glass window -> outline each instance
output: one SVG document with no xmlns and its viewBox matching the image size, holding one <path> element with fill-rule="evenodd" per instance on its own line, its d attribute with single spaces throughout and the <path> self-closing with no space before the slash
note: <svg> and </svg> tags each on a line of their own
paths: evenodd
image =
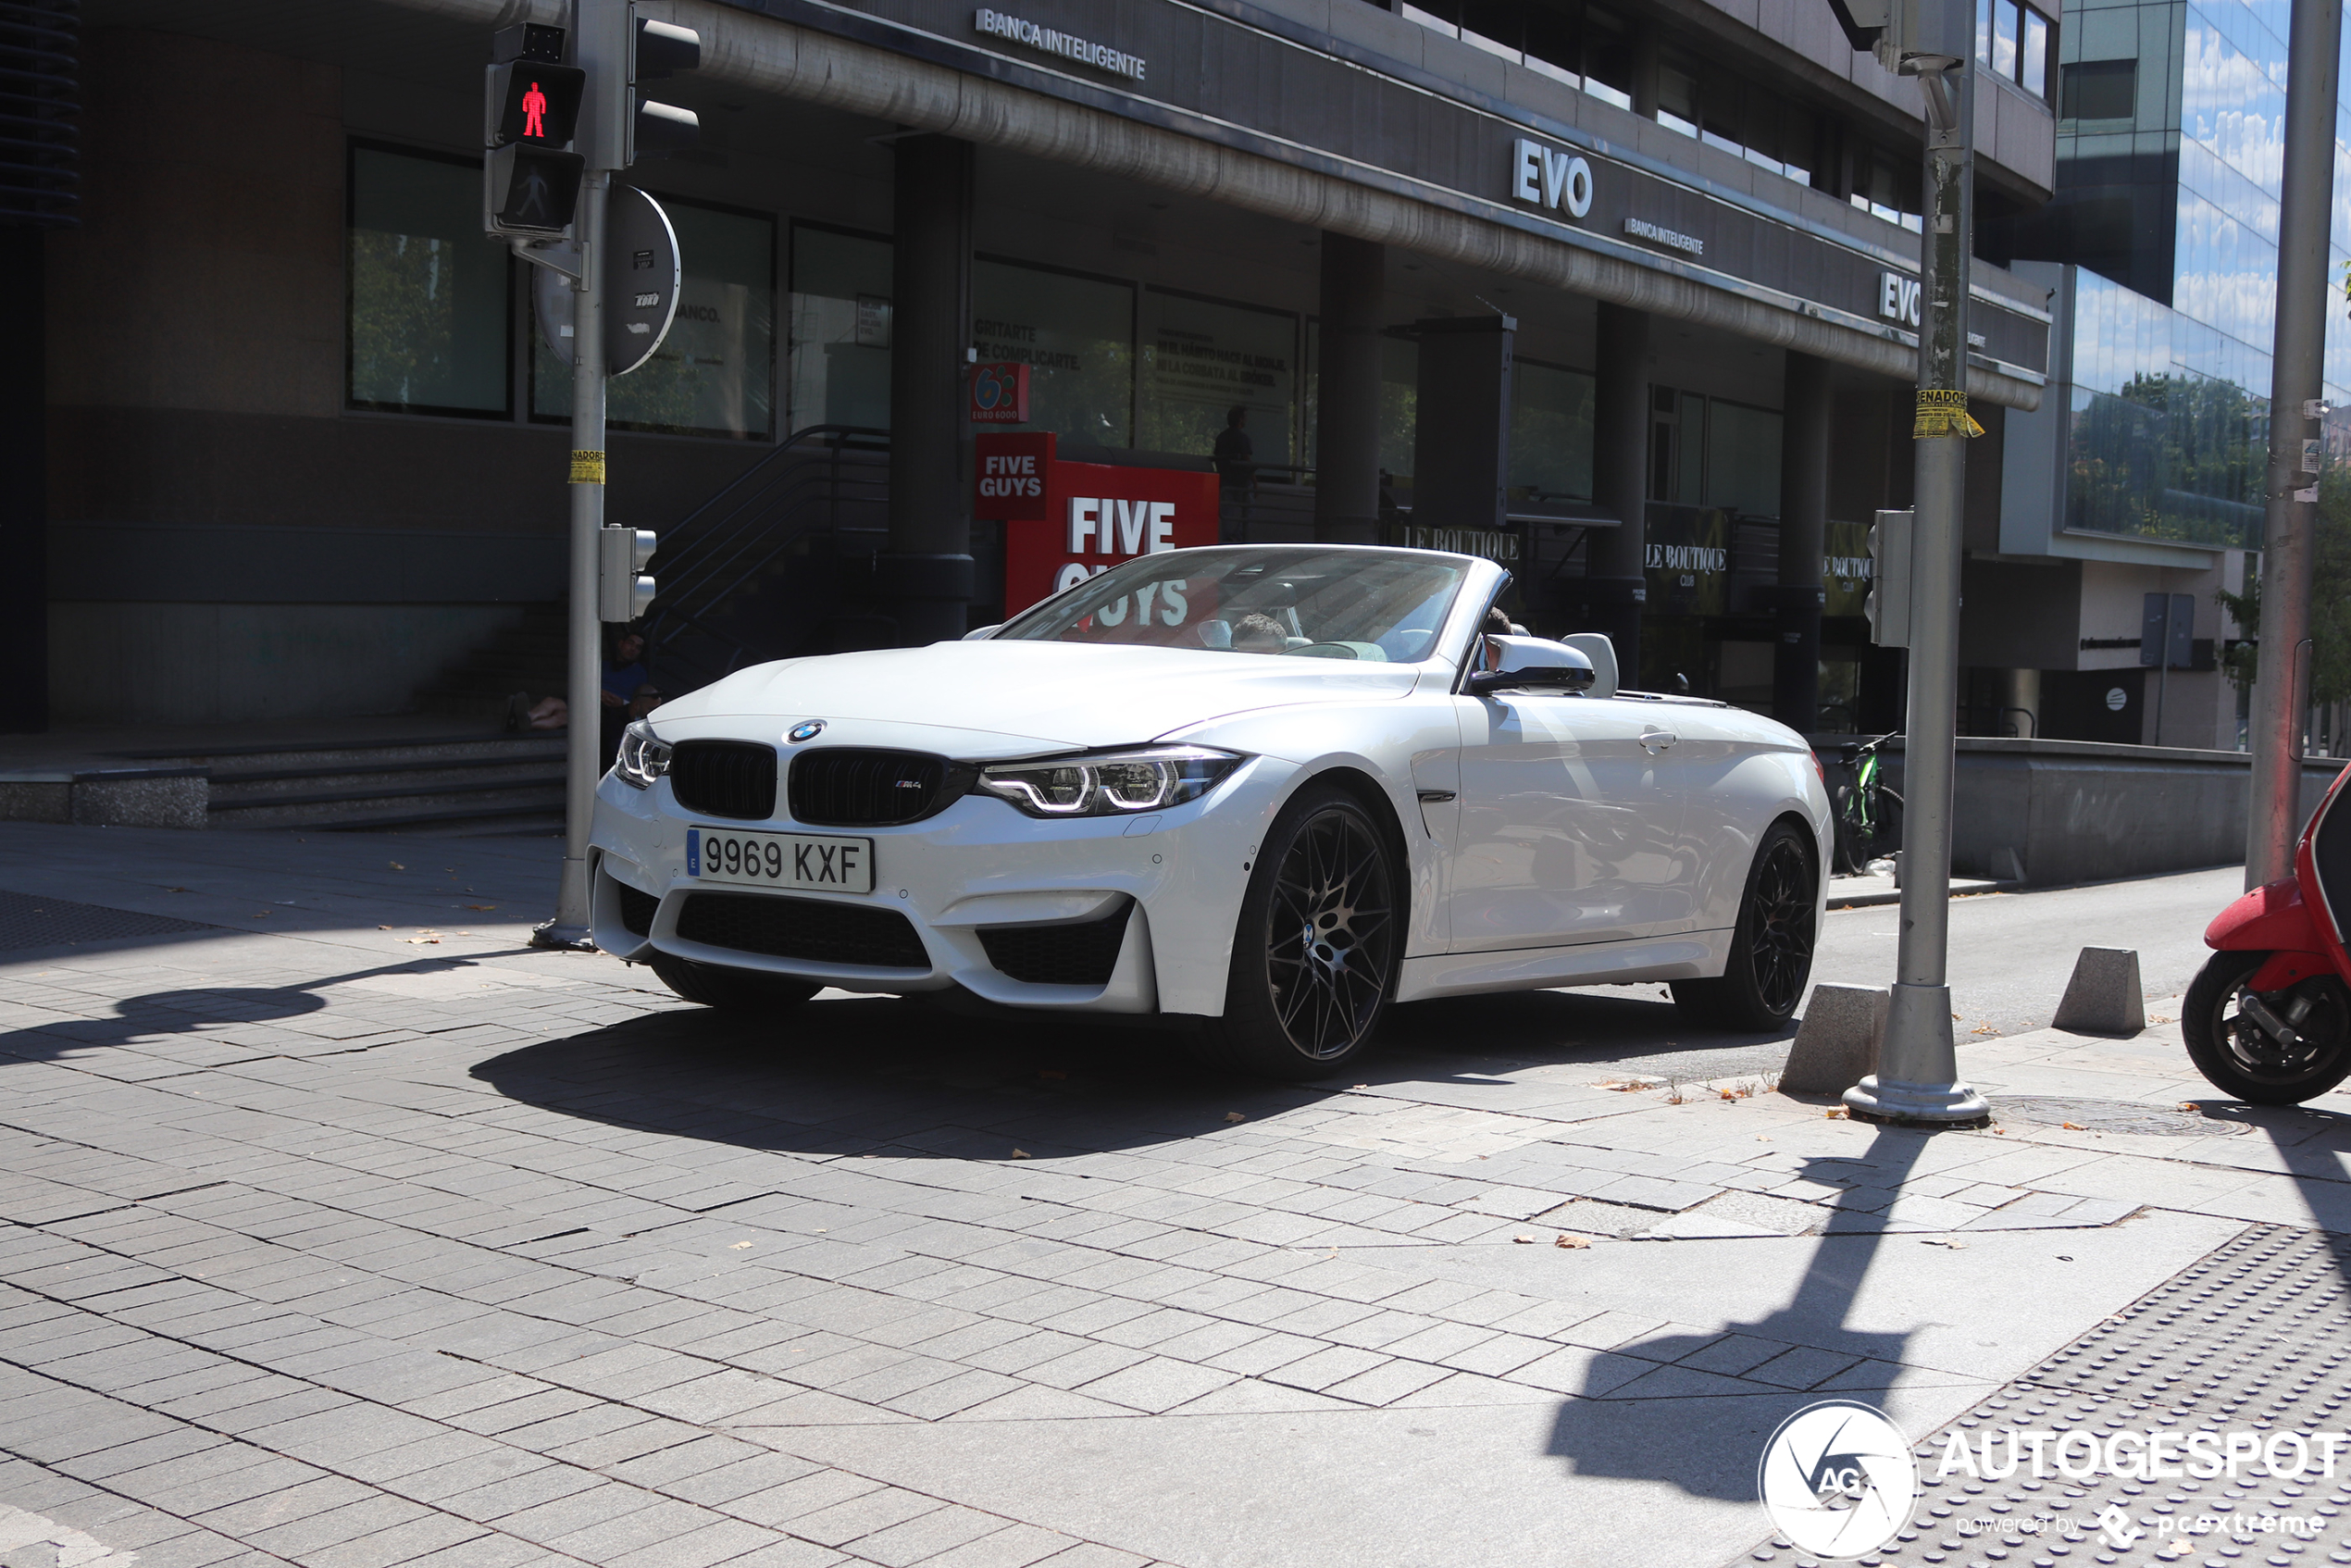
<svg viewBox="0 0 2351 1568">
<path fill-rule="evenodd" d="M 792 230 L 789 372 L 790 430 L 826 425 L 887 429 L 889 423 L 892 252 L 889 241 L 796 224 Z"/>
<path fill-rule="evenodd" d="M 1134 291 L 1131 285 L 982 258 L 975 262 L 973 274 L 974 342 L 981 362 L 1008 361 L 1031 365 L 1030 425 L 996 428 L 1052 430 L 1070 442 L 1124 449 L 1131 444 L 1134 388 Z"/>
<path fill-rule="evenodd" d="M 2019 23 L 2017 0 L 1993 0 L 1994 16 L 1992 68 L 1997 74 L 2014 80 L 2017 74 L 2017 59 Z"/>
<path fill-rule="evenodd" d="M 2022 41 L 2020 81 L 2024 89 L 2036 96 L 2046 96 L 2046 70 L 2050 25 L 2041 14 L 2027 7 L 2023 13 L 2024 29 Z"/>
<path fill-rule="evenodd" d="M 1591 496 L 1594 378 L 1585 373 L 1519 359 L 1515 361 L 1511 427 L 1509 489 L 1536 500 L 1587 499 Z"/>
<path fill-rule="evenodd" d="M 1707 429 L 1705 504 L 1757 516 L 1777 517 L 1780 511 L 1781 415 L 1720 400 L 1710 400 Z"/>
<path fill-rule="evenodd" d="M 608 424 L 616 429 L 765 441 L 774 433 L 774 316 L 775 224 L 769 217 L 727 211 L 672 197 L 658 198 L 678 237 L 682 274 L 677 313 L 664 343 L 643 366 L 609 382 Z M 572 395 L 571 368 L 541 345 L 534 345 L 532 402 L 533 415 L 545 419 L 568 417 Z"/>
<path fill-rule="evenodd" d="M 1976 54 L 1978 61 L 1988 68 L 1991 62 L 1992 9 L 1993 0 L 1977 0 L 1976 19 Z"/>
<path fill-rule="evenodd" d="M 1383 336 L 1380 345 L 1381 396 L 1380 412 L 1380 468 L 1409 487 L 1416 464 L 1415 454 L 1417 406 L 1417 343 L 1408 339 Z"/>
<path fill-rule="evenodd" d="M 1010 622 L 997 639 L 1140 643 L 1220 653 L 1284 654 L 1373 662 L 1415 663 L 1429 657 L 1463 574 L 1458 561 L 1419 552 L 1268 547 L 1237 549 L 1218 547 L 1146 554 L 1113 566 Z"/>
<path fill-rule="evenodd" d="M 481 168 L 478 162 L 353 144 L 349 153 L 348 400 L 352 406 L 402 412 L 504 417 L 511 413 L 510 257 L 504 246 L 481 233 Z"/>
<path fill-rule="evenodd" d="M 1241 408 L 1258 470 L 1289 468 L 1298 394 L 1296 317 L 1286 313 L 1201 300 L 1152 288 L 1143 293 L 1138 447 L 1151 451 L 1208 455 L 1226 425 L 1228 410 Z"/>
<path fill-rule="evenodd" d="M 2082 61 L 2061 67 L 2059 116 L 2066 118 L 2098 119 L 2131 118 L 2135 113 L 2135 59 Z"/>
<path fill-rule="evenodd" d="M 1696 136 L 1698 132 L 1698 84 L 1696 77 L 1691 73 L 1670 67 L 1660 67 L 1657 122 L 1686 135 Z"/>
</svg>

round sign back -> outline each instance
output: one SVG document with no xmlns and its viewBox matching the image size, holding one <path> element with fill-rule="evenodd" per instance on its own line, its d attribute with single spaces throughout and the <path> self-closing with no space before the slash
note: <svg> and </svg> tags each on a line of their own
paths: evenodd
<svg viewBox="0 0 2351 1568">
<path fill-rule="evenodd" d="M 675 318 L 682 279 L 680 256 L 673 228 L 656 200 L 634 188 L 614 185 L 607 207 L 605 243 L 603 251 L 604 347 L 608 376 L 622 376 L 642 366 L 662 344 Z M 576 292 L 568 279 L 548 268 L 535 268 L 534 299 L 543 338 L 556 356 L 567 365 L 575 363 Z"/>
</svg>

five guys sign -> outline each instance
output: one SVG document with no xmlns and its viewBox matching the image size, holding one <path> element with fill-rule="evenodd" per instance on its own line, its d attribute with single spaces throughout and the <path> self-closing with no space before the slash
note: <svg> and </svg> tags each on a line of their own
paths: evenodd
<svg viewBox="0 0 2351 1568">
<path fill-rule="evenodd" d="M 1057 458 L 1054 433 L 979 434 L 976 436 L 975 515 L 1006 522 L 1004 613 L 1008 616 L 1132 556 L 1217 543 L 1219 529 L 1219 478 L 1213 473 L 1067 462 Z"/>
</svg>

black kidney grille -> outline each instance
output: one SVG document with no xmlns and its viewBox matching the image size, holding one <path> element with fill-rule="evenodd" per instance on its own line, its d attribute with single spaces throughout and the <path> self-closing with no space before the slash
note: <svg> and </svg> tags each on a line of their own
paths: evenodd
<svg viewBox="0 0 2351 1568">
<path fill-rule="evenodd" d="M 1108 914 L 1089 921 L 1043 926 L 1001 926 L 978 927 L 979 940 L 994 968 L 1011 978 L 1026 983 L 1099 988 L 1108 983 L 1119 956 L 1128 915 L 1128 904 L 1123 900 Z"/>
<path fill-rule="evenodd" d="M 673 793 L 679 804 L 693 813 L 748 820 L 767 820 L 776 815 L 777 786 L 777 758 L 773 745 L 730 740 L 700 740 L 681 741 L 675 746 L 667 772 Z"/>
<path fill-rule="evenodd" d="M 828 748 L 796 753 L 791 759 L 788 782 L 790 815 L 795 821 L 813 826 L 862 827 L 897 825 L 926 819 L 968 790 L 976 771 L 932 754 L 872 749 Z"/>
<path fill-rule="evenodd" d="M 621 921 L 626 929 L 640 936 L 647 935 L 660 902 L 657 896 L 646 893 L 616 879 L 614 884 L 616 890 Z"/>
<path fill-rule="evenodd" d="M 748 893 L 697 892 L 686 898 L 676 927 L 678 938 L 715 947 L 826 964 L 927 970 L 931 966 L 928 954 L 909 919 L 895 909 Z"/>
</svg>

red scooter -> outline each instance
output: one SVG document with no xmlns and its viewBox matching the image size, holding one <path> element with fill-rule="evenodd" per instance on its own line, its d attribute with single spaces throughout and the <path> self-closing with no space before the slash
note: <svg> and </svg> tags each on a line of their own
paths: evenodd
<svg viewBox="0 0 2351 1568">
<path fill-rule="evenodd" d="M 2217 1088 L 2244 1101 L 2277 1104 L 2303 1102 L 2327 1091 L 2351 1074 L 2351 964 L 2345 942 L 2346 918 L 2351 918 L 2351 806 L 2342 806 L 2349 768 L 2338 776 L 2298 840 L 2292 877 L 2247 892 L 2208 926 L 2204 940 L 2216 951 L 2187 990 L 2182 1022 L 2186 1049 L 2199 1072 Z"/>
</svg>

